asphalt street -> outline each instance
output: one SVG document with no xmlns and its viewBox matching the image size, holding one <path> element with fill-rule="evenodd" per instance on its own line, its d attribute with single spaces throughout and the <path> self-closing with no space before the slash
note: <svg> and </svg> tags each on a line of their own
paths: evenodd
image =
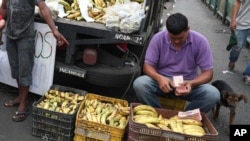
<svg viewBox="0 0 250 141">
<path fill-rule="evenodd" d="M 247 48 L 243 49 L 239 58 L 236 64 L 234 71 L 228 71 L 227 64 L 228 66 L 228 59 L 229 53 L 226 49 L 230 34 L 226 32 L 222 33 L 215 31 L 221 30 L 230 31 L 229 26 L 222 23 L 222 21 L 219 16 L 215 15 L 201 0 L 171 0 L 165 4 L 166 8 L 163 15 L 163 26 L 166 18 L 172 13 L 180 12 L 184 14 L 188 17 L 189 21 L 190 28 L 199 32 L 205 35 L 208 39 L 210 43 L 213 52 L 214 58 L 214 76 L 213 81 L 219 79 L 224 80 L 232 86 L 235 92 L 246 95 L 250 100 L 250 86 L 246 85 L 242 80 L 242 72 L 247 62 L 250 60 L 249 57 L 250 50 Z M 11 117 L 17 108 L 7 108 L 2 105 L 0 108 L 0 122 L 0 141 L 42 141 L 47 140 L 32 135 L 32 113 L 25 121 L 18 123 L 11 121 Z M 208 117 L 213 124 L 215 128 L 218 132 L 218 141 L 229 141 L 229 138 L 227 134 L 227 130 L 229 122 L 229 109 L 222 107 L 220 113 L 218 120 L 217 121 L 213 121 L 211 112 L 207 113 Z M 235 124 L 246 124 L 250 125 L 250 105 L 240 102 L 237 107 L 236 112 Z M 0 103 L 4 103 L 6 101 L 15 97 L 17 93 L 17 89 L 4 84 L 0 84 Z M 123 95 L 123 98 L 127 99 L 131 102 L 133 102 L 134 98 L 133 90 L 130 89 L 127 95 Z M 41 97 L 35 94 L 31 94 L 29 98 L 31 102 L 28 108 L 32 109 L 32 103 Z M 106 95 L 114 96 L 118 94 L 114 94 L 114 90 L 106 91 Z M 127 90 L 123 89 L 125 91 Z"/>
</svg>

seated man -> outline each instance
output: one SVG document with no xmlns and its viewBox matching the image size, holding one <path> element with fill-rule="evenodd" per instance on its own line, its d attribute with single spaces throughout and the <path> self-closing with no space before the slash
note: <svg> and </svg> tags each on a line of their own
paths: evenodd
<svg viewBox="0 0 250 141">
<path fill-rule="evenodd" d="M 207 83 L 211 81 L 213 76 L 213 58 L 211 49 L 208 40 L 204 36 L 197 32 L 189 29 L 187 17 L 180 13 L 170 15 L 166 22 L 166 26 L 167 30 L 161 31 L 153 36 L 150 42 L 146 52 L 143 70 L 144 74 L 136 79 L 133 84 L 133 87 L 136 93 L 137 98 L 141 103 L 153 106 L 153 107 L 160 108 L 161 106 L 158 100 L 158 96 L 169 94 L 168 95 L 177 96 L 182 99 L 191 102 L 187 105 L 185 110 L 192 110 L 200 107 L 201 112 L 207 112 L 213 108 L 220 100 L 220 95 L 218 89 Z M 173 82 L 173 76 L 180 76 L 181 74 L 185 80 L 176 87 Z"/>
</svg>

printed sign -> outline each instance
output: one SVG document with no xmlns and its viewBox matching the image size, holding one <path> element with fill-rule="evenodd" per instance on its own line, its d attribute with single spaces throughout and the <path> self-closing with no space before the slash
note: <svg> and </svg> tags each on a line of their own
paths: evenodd
<svg viewBox="0 0 250 141">
<path fill-rule="evenodd" d="M 54 70 L 55 60 L 56 44 L 56 40 L 53 35 L 48 25 L 46 24 L 39 23 L 35 23 L 36 37 L 35 35 L 36 45 L 34 56 L 35 60 L 33 70 L 33 77 L 32 84 L 30 87 L 30 92 L 32 92 L 40 95 L 44 95 L 47 90 L 49 90 L 50 86 L 53 84 Z M 6 35 L 4 31 L 3 34 L 2 40 L 5 44 L 1 45 L 0 56 L 0 82 L 14 87 L 18 87 L 17 86 L 16 80 L 11 77 L 11 73 L 10 69 L 9 62 L 6 50 Z"/>
</svg>

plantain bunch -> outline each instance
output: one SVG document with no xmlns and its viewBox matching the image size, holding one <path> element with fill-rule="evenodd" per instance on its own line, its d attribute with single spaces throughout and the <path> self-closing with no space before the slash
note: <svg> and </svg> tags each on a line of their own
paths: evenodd
<svg viewBox="0 0 250 141">
<path fill-rule="evenodd" d="M 165 118 L 155 110 L 156 109 L 151 106 L 147 105 L 139 105 L 133 108 L 133 118 L 134 122 L 146 125 L 148 128 L 159 129 L 176 132 L 189 135 L 200 136 L 198 137 L 205 135 L 205 130 L 204 130 L 202 122 L 192 119 L 181 119 L 176 115 L 169 118 Z"/>
<path fill-rule="evenodd" d="M 113 5 L 117 2 L 122 4 L 123 2 L 124 4 L 124 0 L 89 0 L 89 2 L 93 5 L 90 7 L 88 7 L 88 13 L 89 17 L 93 18 L 95 21 L 96 22 L 105 24 L 104 16 L 106 13 L 107 6 L 108 7 Z M 79 5 L 77 0 L 59 0 L 59 4 L 63 5 L 66 13 L 67 14 L 69 15 L 64 18 L 70 19 L 74 19 L 78 21 L 83 20 L 83 18 L 80 11 Z"/>
<path fill-rule="evenodd" d="M 80 11 L 79 5 L 77 0 L 65 1 L 67 0 L 59 0 L 58 3 L 64 6 L 65 13 L 68 14 L 65 18 L 69 19 L 73 19 L 78 21 L 83 20 L 83 18 Z"/>
<path fill-rule="evenodd" d="M 53 90 L 53 89 L 45 93 L 44 97 L 45 98 L 38 103 L 37 103 L 36 107 L 44 109 L 51 111 L 67 114 L 73 114 L 76 112 L 77 108 L 84 99 L 84 96 L 81 95 L 76 93 L 70 92 L 62 92 L 57 90 Z M 48 113 L 47 116 L 50 116 Z"/>
<path fill-rule="evenodd" d="M 93 6 L 94 7 L 89 7 L 88 10 L 88 15 L 96 21 L 94 22 L 103 23 L 104 25 L 105 21 L 105 19 L 104 15 L 105 17 L 107 7 L 112 6 L 116 4 L 116 2 L 122 4 L 124 3 L 124 0 L 89 0 L 90 2 Z"/>
<path fill-rule="evenodd" d="M 99 123 L 123 129 L 126 127 L 127 123 L 127 118 L 129 114 L 130 110 L 130 107 L 128 107 L 124 106 L 119 103 L 114 103 L 104 102 L 97 99 L 86 99 L 84 103 L 83 102 L 84 105 L 82 109 L 79 109 L 78 119 L 81 119 Z"/>
</svg>

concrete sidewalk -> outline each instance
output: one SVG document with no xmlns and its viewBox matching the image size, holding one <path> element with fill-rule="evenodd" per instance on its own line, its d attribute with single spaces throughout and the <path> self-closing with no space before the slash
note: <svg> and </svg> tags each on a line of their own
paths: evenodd
<svg viewBox="0 0 250 141">
<path fill-rule="evenodd" d="M 184 13 L 188 17 L 190 24 L 190 28 L 198 31 L 203 34 L 207 37 L 211 45 L 213 51 L 215 64 L 214 71 L 215 72 L 213 80 L 221 79 L 226 81 L 232 86 L 235 91 L 246 95 L 250 100 L 250 86 L 245 85 L 242 80 L 241 74 L 249 58 L 250 53 L 249 49 L 243 49 L 239 59 L 235 67 L 235 71 L 231 72 L 227 72 L 228 57 L 229 53 L 226 49 L 230 34 L 218 33 L 217 34 L 216 30 L 223 30 L 230 31 L 229 26 L 222 24 L 221 20 L 217 18 L 217 16 L 212 14 L 214 13 L 200 0 L 182 0 L 172 1 L 171 0 L 166 4 L 166 8 L 163 18 L 163 26 L 165 26 L 165 20 L 169 14 L 179 12 Z M 7 108 L 2 105 L 0 108 L 0 122 L 0 141 L 42 141 L 46 140 L 39 137 L 32 136 L 32 115 L 29 116 L 25 121 L 18 123 L 12 121 L 11 118 L 17 108 Z M 228 125 L 229 119 L 229 110 L 223 107 L 222 107 L 218 121 L 213 121 L 212 116 L 210 111 L 207 115 L 219 133 L 218 137 L 218 141 L 228 141 L 229 139 L 227 132 Z M 235 122 L 235 124 L 250 124 L 250 105 L 240 102 L 237 108 Z M 0 83 L 0 103 L 4 103 L 6 101 L 15 97 L 17 93 L 17 89 Z M 31 103 L 28 108 L 32 109 L 32 103 L 41 97 L 32 93 L 29 98 L 30 98 Z M 131 93 L 124 98 L 130 98 L 134 96 L 134 93 Z M 111 90 L 109 95 L 114 95 Z"/>
</svg>

